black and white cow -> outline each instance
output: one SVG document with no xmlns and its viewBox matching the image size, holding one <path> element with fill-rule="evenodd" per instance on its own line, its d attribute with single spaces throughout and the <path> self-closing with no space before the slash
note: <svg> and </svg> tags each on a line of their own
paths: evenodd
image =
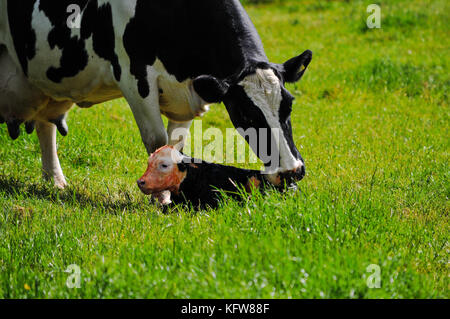
<svg viewBox="0 0 450 319">
<path fill-rule="evenodd" d="M 270 63 L 264 51 L 262 43 L 255 28 L 238 0 L 0 0 L 0 123 L 6 122 L 10 136 L 15 140 L 20 134 L 20 125 L 24 124 L 28 133 L 32 133 L 35 126 L 40 141 L 44 175 L 54 181 L 61 189 L 67 185 L 56 154 L 56 129 L 63 135 L 67 135 L 66 114 L 74 104 L 84 108 L 124 96 L 132 110 L 146 148 L 149 153 L 166 144 L 184 143 L 178 139 L 169 138 L 176 129 L 190 127 L 193 119 L 207 111 L 209 103 L 224 102 L 234 126 L 242 129 L 256 128 L 279 129 L 282 133 L 275 144 L 279 157 L 279 168 L 268 175 L 269 181 L 278 184 L 285 179 L 298 180 L 304 176 L 304 163 L 293 141 L 290 117 L 293 99 L 283 84 L 298 81 L 303 75 L 312 58 L 312 53 L 307 51 L 281 65 Z M 68 23 L 68 5 L 77 5 L 81 10 L 81 24 L 75 28 Z M 164 127 L 161 114 L 169 118 L 168 129 Z M 260 158 L 260 150 L 252 145 Z M 270 135 L 258 138 L 271 139 Z"/>
</svg>

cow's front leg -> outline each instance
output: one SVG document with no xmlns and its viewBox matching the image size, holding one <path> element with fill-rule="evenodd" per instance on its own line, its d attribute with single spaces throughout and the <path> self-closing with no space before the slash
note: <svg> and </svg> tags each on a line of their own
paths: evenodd
<svg viewBox="0 0 450 319">
<path fill-rule="evenodd" d="M 185 145 L 187 138 L 189 134 L 189 130 L 192 124 L 192 121 L 189 121 L 180 123 L 172 121 L 169 120 L 168 126 L 167 129 L 169 140 L 169 145 L 175 146 L 181 152 Z"/>
<path fill-rule="evenodd" d="M 139 129 L 144 144 L 149 155 L 157 149 L 167 144 L 168 142 L 168 136 L 161 116 L 159 102 L 159 93 L 156 78 L 152 80 L 151 75 L 148 80 L 150 88 L 150 93 L 146 96 L 142 97 L 137 88 L 138 87 L 131 89 L 127 83 L 136 83 L 134 77 L 130 76 L 129 80 L 121 82 L 122 90 L 123 94 L 130 106 Z"/>
<path fill-rule="evenodd" d="M 42 166 L 44 178 L 53 180 L 57 188 L 64 189 L 67 185 L 67 184 L 61 168 L 57 153 L 56 138 L 56 133 L 57 127 L 53 124 L 48 122 L 38 121 L 36 124 L 36 129 L 40 144 L 41 151 L 42 157 Z"/>
</svg>

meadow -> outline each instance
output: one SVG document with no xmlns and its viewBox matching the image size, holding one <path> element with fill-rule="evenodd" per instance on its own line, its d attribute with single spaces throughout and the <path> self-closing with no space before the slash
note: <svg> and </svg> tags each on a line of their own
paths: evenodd
<svg viewBox="0 0 450 319">
<path fill-rule="evenodd" d="M 5 125 L 0 126 L 0 298 L 449 298 L 449 131 L 450 3 L 445 0 L 382 1 L 382 29 L 368 29 L 366 25 L 368 1 L 286 1 L 258 4 L 247 3 L 246 7 L 259 32 L 271 61 L 281 63 L 307 49 L 314 51 L 314 58 L 302 82 L 287 87 L 296 98 L 292 119 L 295 141 L 306 163 L 307 175 L 298 185 L 298 192 L 256 194 L 240 203 L 226 198 L 219 208 L 200 211 L 179 207 L 165 214 L 137 189 L 135 182 L 145 171 L 147 156 L 131 112 L 124 100 L 108 102 L 88 110 L 76 108 L 69 115 L 69 136 L 58 136 L 59 156 L 70 186 L 62 192 L 42 180 L 37 135 L 23 136 L 15 142 L 10 140 Z M 216 127 L 224 131 L 232 126 L 223 105 L 214 105 L 203 119 L 203 127 Z M 80 267 L 80 288 L 68 288 L 66 283 L 70 274 L 64 271 L 73 263 Z M 380 271 L 380 288 L 370 288 L 367 282 L 374 273 L 366 268 L 371 265 Z"/>
</svg>

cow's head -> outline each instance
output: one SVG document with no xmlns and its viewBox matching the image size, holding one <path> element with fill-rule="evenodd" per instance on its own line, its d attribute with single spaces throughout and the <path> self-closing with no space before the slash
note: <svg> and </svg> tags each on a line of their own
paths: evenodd
<svg viewBox="0 0 450 319">
<path fill-rule="evenodd" d="M 290 183 L 296 180 L 301 180 L 305 174 L 304 162 L 295 145 L 292 134 L 291 118 L 292 106 L 294 98 L 285 87 L 285 83 L 293 83 L 300 80 L 312 59 L 312 52 L 308 50 L 299 56 L 292 59 L 281 65 L 265 63 L 253 65 L 237 76 L 224 80 L 209 76 L 201 76 L 194 80 L 194 88 L 201 98 L 210 103 L 224 102 L 233 124 L 246 139 L 252 149 L 265 164 L 268 180 L 278 186 L 285 182 Z M 257 132 L 257 143 L 250 141 L 249 129 Z"/>
</svg>

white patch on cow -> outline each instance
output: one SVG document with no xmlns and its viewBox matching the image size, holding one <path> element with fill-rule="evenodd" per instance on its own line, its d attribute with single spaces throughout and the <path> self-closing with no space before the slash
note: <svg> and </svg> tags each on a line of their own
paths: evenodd
<svg viewBox="0 0 450 319">
<path fill-rule="evenodd" d="M 177 122 L 186 122 L 192 120 L 196 117 L 201 116 L 210 109 L 209 108 L 208 104 L 200 98 L 193 88 L 193 82 L 190 78 L 180 83 L 173 75 L 169 74 L 161 61 L 157 59 L 152 67 L 152 71 L 157 73 L 157 79 L 159 91 L 159 97 L 160 111 L 171 120 Z"/>
<path fill-rule="evenodd" d="M 122 63 L 126 61 L 130 63 L 129 57 L 123 45 L 123 37 L 127 26 L 131 19 L 133 19 L 136 13 L 137 0 L 129 0 L 125 1 L 118 1 L 111 5 L 112 14 L 113 20 L 113 26 L 115 34 L 115 47 L 116 53 L 119 57 L 119 59 Z M 104 0 L 103 3 L 110 2 L 105 0 Z"/>
<path fill-rule="evenodd" d="M 87 54 L 89 58 L 87 66 L 73 77 L 66 77 L 62 79 L 62 83 L 55 83 L 49 80 L 46 75 L 49 68 L 54 67 L 59 68 L 62 55 L 62 51 L 57 47 L 51 48 L 48 42 L 48 37 L 49 33 L 53 28 L 51 22 L 44 12 L 39 9 L 40 1 L 36 1 L 32 16 L 32 27 L 35 31 L 36 35 L 36 54 L 34 58 L 29 61 L 29 81 L 44 92 L 48 96 L 57 101 L 65 101 L 69 100 L 77 103 L 84 102 L 99 103 L 121 97 L 122 95 L 114 79 L 112 68 L 109 62 L 97 56 L 94 51 L 91 37 L 85 41 Z M 80 30 L 74 27 L 71 31 L 71 36 L 75 38 L 80 38 Z"/>
<path fill-rule="evenodd" d="M 25 121 L 35 119 L 40 110 L 48 104 L 48 98 L 42 92 L 31 85 L 28 80 L 9 54 L 7 50 L 0 48 L 0 115 L 6 120 L 17 118 Z"/>
<path fill-rule="evenodd" d="M 50 66 L 59 67 L 59 64 L 54 63 L 60 61 L 62 54 L 61 50 L 57 48 L 51 49 L 48 40 L 49 31 L 52 30 L 53 26 L 47 16 L 39 9 L 40 1 L 36 1 L 33 11 L 31 24 L 36 36 L 36 55 L 28 64 L 28 70 L 30 82 L 38 87 L 45 85 L 49 82 L 47 77 L 45 76 L 47 71 Z M 36 59 L 40 63 L 33 63 Z M 40 75 L 34 78 L 33 74 Z"/>
<path fill-rule="evenodd" d="M 271 69 L 257 69 L 255 73 L 248 76 L 239 83 L 243 88 L 248 96 L 257 107 L 262 111 L 267 122 L 272 129 L 274 137 L 280 153 L 280 166 L 282 171 L 297 169 L 303 165 L 301 161 L 295 158 L 291 151 L 287 141 L 282 131 L 279 116 L 279 112 L 282 100 L 281 85 L 280 81 Z"/>
</svg>

